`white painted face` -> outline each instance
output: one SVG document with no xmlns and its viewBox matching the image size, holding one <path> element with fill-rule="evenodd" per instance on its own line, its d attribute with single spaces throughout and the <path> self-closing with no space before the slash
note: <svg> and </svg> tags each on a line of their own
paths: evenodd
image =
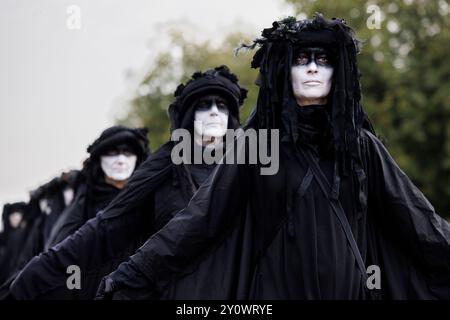
<svg viewBox="0 0 450 320">
<path fill-rule="evenodd" d="M 39 200 L 39 204 L 41 212 L 46 213 L 44 214 L 49 215 L 51 212 L 51 207 L 50 207 L 47 199 L 43 198 L 44 199 Z"/>
<path fill-rule="evenodd" d="M 12 228 L 18 228 L 21 222 L 22 222 L 23 214 L 20 212 L 14 212 L 9 215 L 9 221 Z"/>
<path fill-rule="evenodd" d="M 137 156 L 129 151 L 122 152 L 124 151 L 112 151 L 107 154 L 100 157 L 101 167 L 105 175 L 112 180 L 117 181 L 124 181 L 128 179 L 132 174 L 135 168 L 137 160 Z"/>
<path fill-rule="evenodd" d="M 202 145 L 217 144 L 221 142 L 223 137 L 226 133 L 228 126 L 228 118 L 229 112 L 226 100 L 218 95 L 208 95 L 199 99 L 195 107 L 194 130 L 194 139 L 198 145 Z"/>
<path fill-rule="evenodd" d="M 74 197 L 74 189 L 70 187 L 66 187 L 63 192 L 63 194 L 65 206 L 68 206 L 72 201 Z"/>
<path fill-rule="evenodd" d="M 291 71 L 292 86 L 293 92 L 298 104 L 302 106 L 310 104 L 325 104 L 332 85 L 333 67 L 331 64 L 330 57 L 323 48 L 306 48 L 299 51 L 298 55 L 292 66 Z"/>
</svg>

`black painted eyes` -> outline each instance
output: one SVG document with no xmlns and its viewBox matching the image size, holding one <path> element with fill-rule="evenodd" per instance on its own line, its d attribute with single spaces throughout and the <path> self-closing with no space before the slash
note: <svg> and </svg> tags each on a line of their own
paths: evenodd
<svg viewBox="0 0 450 320">
<path fill-rule="evenodd" d="M 324 53 L 310 52 L 300 52 L 294 62 L 295 65 L 307 65 L 311 63 L 313 61 L 319 66 L 330 67 L 331 65 L 331 60 L 328 55 L 328 54 Z"/>
<path fill-rule="evenodd" d="M 121 154 L 128 157 L 136 154 L 130 149 L 123 148 L 125 149 L 112 149 L 106 152 L 105 155 L 108 156 L 117 156 Z"/>
<path fill-rule="evenodd" d="M 228 110 L 228 107 L 225 101 L 224 100 L 214 99 L 204 99 L 200 100 L 196 106 L 196 110 L 199 111 L 205 111 L 209 109 L 212 105 L 215 102 L 218 109 L 222 111 L 227 110 Z"/>
</svg>

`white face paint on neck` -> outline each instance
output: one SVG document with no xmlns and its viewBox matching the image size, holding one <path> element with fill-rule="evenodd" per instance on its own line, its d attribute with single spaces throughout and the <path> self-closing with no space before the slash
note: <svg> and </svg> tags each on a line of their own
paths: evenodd
<svg viewBox="0 0 450 320">
<path fill-rule="evenodd" d="M 221 143 L 228 127 L 228 117 L 229 113 L 228 108 L 224 99 L 217 95 L 209 95 L 200 99 L 196 107 L 194 123 L 194 140 L 198 145 L 209 146 L 214 146 Z"/>
<path fill-rule="evenodd" d="M 129 154 L 125 155 L 121 153 L 117 155 L 104 155 L 100 157 L 101 167 L 105 175 L 112 180 L 121 182 L 122 181 L 126 181 L 132 174 L 136 166 L 137 156 L 133 154 Z"/>
<path fill-rule="evenodd" d="M 298 104 L 301 106 L 312 104 L 326 104 L 328 95 L 330 91 L 332 83 L 332 78 L 334 69 L 326 60 L 326 56 L 321 56 L 320 52 L 310 52 L 309 55 L 299 56 L 291 69 L 292 89 Z"/>
<path fill-rule="evenodd" d="M 11 227 L 15 229 L 19 227 L 20 223 L 22 222 L 23 214 L 20 212 L 14 212 L 9 215 L 9 220 Z"/>
</svg>

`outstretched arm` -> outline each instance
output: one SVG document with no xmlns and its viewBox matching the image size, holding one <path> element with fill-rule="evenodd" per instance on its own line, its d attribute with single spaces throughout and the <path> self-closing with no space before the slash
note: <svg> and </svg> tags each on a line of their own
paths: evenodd
<svg viewBox="0 0 450 320">
<path fill-rule="evenodd" d="M 373 215 L 379 230 L 389 237 L 390 244 L 397 243 L 402 249 L 401 254 L 405 254 L 411 258 L 405 267 L 410 268 L 417 268 L 423 272 L 429 289 L 439 298 L 450 298 L 450 224 L 436 213 L 433 207 L 423 194 L 397 165 L 381 142 L 373 135 L 366 132 L 366 143 L 369 172 L 368 176 L 369 182 L 369 205 L 376 207 Z M 390 259 L 396 259 L 395 255 Z"/>
</svg>

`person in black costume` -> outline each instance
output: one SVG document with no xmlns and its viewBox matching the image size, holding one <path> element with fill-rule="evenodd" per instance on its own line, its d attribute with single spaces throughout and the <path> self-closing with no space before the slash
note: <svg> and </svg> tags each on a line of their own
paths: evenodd
<svg viewBox="0 0 450 320">
<path fill-rule="evenodd" d="M 138 168 L 119 195 L 103 210 L 69 237 L 39 256 L 32 259 L 10 286 L 11 298 L 18 299 L 93 299 L 102 278 L 113 270 L 147 240 L 149 236 L 165 225 L 178 212 L 186 206 L 194 193 L 208 176 L 215 166 L 204 163 L 173 164 L 171 155 L 172 150 L 178 143 L 169 141 L 149 156 L 147 160 Z M 234 129 L 239 127 L 239 109 L 245 99 L 247 91 L 239 86 L 237 77 L 224 65 L 204 72 L 196 72 L 186 84 L 181 84 L 175 92 L 175 101 L 169 106 L 169 116 L 171 123 L 171 130 L 186 129 L 196 143 L 193 147 L 208 148 L 222 148 L 226 141 L 211 133 L 198 141 L 196 122 L 201 118 L 220 117 L 227 113 L 225 128 Z M 66 268 L 70 265 L 79 265 L 81 272 L 81 290 L 68 290 L 66 286 L 67 275 Z"/>
<path fill-rule="evenodd" d="M 103 131 L 99 138 L 92 143 L 87 149 L 90 156 L 83 164 L 83 171 L 84 180 L 79 187 L 72 205 L 64 211 L 53 226 L 46 241 L 44 250 L 46 250 L 63 240 L 74 232 L 79 228 L 88 220 L 94 217 L 99 211 L 103 209 L 115 198 L 126 183 L 131 175 L 146 159 L 149 153 L 147 136 L 147 129 L 139 128 L 130 128 L 123 126 L 113 126 Z"/>
<path fill-rule="evenodd" d="M 2 215 L 3 225 L 3 230 L 0 234 L 0 283 L 6 280 L 9 275 L 14 271 L 15 264 L 24 245 L 29 230 L 30 218 L 28 206 L 25 202 L 15 202 L 17 203 L 5 204 L 4 206 Z"/>
<path fill-rule="evenodd" d="M 450 227 L 398 166 L 375 135 L 361 104 L 361 92 L 356 58 L 359 48 L 352 30 L 340 19 L 327 20 L 318 13 L 313 19 L 298 21 L 292 18 L 274 22 L 250 48 L 259 47 L 252 61 L 252 68 L 259 68 L 258 83 L 260 87 L 257 105 L 245 128 L 280 129 L 280 169 L 275 175 L 260 175 L 260 165 L 219 164 L 188 205 L 115 271 L 103 279 L 97 295 L 99 299 L 291 299 L 450 299 Z M 367 277 L 378 267 L 380 279 Z M 329 93 L 324 97 L 325 86 Z"/>
</svg>

